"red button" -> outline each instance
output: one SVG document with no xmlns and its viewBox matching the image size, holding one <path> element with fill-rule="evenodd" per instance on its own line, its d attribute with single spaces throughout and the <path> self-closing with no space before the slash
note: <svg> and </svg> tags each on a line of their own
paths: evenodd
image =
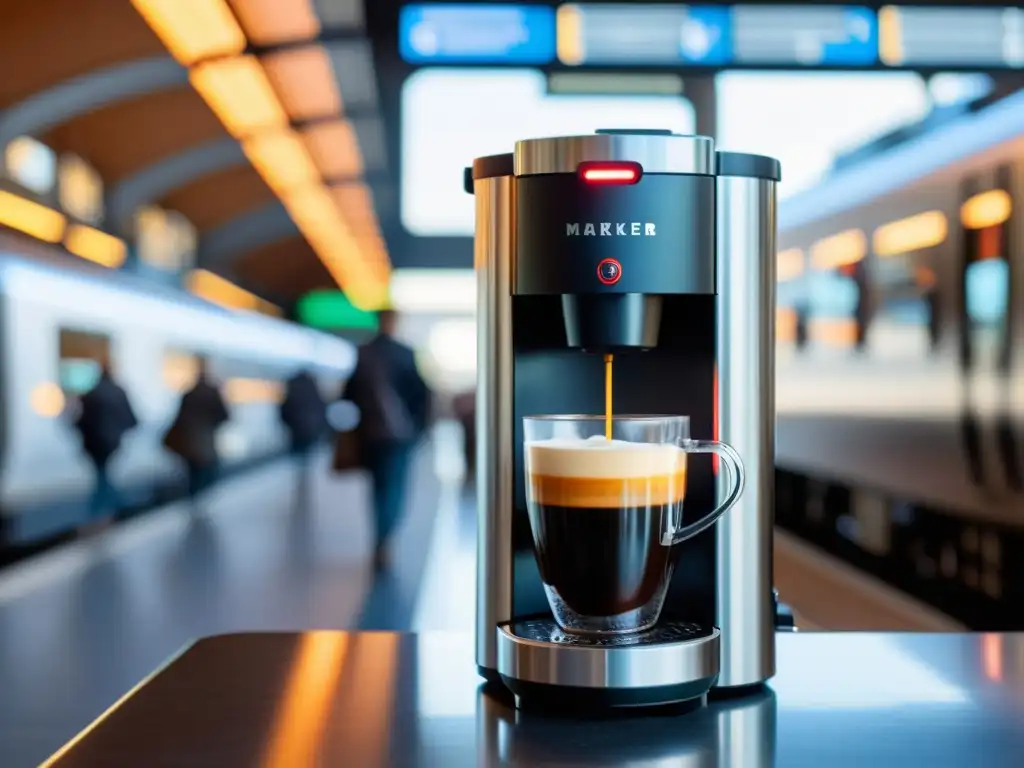
<svg viewBox="0 0 1024 768">
<path fill-rule="evenodd" d="M 600 282 L 605 285 L 613 285 L 620 280 L 622 273 L 622 269 L 621 265 L 616 259 L 610 258 L 606 258 L 599 263 L 597 267 L 597 275 Z"/>
</svg>

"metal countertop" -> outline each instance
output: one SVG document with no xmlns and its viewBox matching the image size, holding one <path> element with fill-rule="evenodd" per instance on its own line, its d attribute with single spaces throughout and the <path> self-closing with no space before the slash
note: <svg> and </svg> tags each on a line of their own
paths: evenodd
<svg viewBox="0 0 1024 768">
<path fill-rule="evenodd" d="M 484 685 L 476 673 L 471 636 L 460 633 L 325 632 L 224 635 L 198 641 L 133 690 L 51 760 L 61 768 L 109 766 L 374 766 L 683 766 L 755 768 L 770 766 L 1019 766 L 1024 752 L 1024 634 L 779 633 L 777 675 L 769 685 L 745 696 L 714 700 L 696 711 L 665 710 L 587 718 L 563 713 L 515 712 L 503 692 Z"/>
</svg>

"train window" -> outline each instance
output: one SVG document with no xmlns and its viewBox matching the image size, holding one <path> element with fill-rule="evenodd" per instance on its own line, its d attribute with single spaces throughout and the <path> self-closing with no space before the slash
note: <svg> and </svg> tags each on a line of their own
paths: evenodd
<svg viewBox="0 0 1024 768">
<path fill-rule="evenodd" d="M 110 360 L 110 338 L 104 335 L 70 329 L 61 329 L 59 340 L 59 374 L 61 390 L 70 395 L 81 395 L 92 389 L 99 379 L 103 365 L 108 364 Z"/>
<path fill-rule="evenodd" d="M 805 268 L 805 254 L 800 248 L 791 248 L 777 253 L 777 300 L 776 323 L 776 341 L 785 344 L 794 344 L 799 348 L 806 342 L 806 281 L 802 278 Z"/>
<path fill-rule="evenodd" d="M 848 264 L 834 269 L 814 271 L 809 275 L 807 289 L 808 333 L 809 340 L 823 347 L 851 348 L 857 346 L 863 336 L 861 323 L 862 293 L 860 264 Z"/>
<path fill-rule="evenodd" d="M 801 323 L 806 321 L 806 286 L 804 280 L 797 278 L 778 282 L 777 290 L 776 337 L 779 342 L 800 344 L 802 335 Z"/>
<path fill-rule="evenodd" d="M 1007 256 L 1007 232 L 1013 209 L 1011 196 L 1004 188 L 996 188 L 974 194 L 963 203 L 960 213 L 964 231 L 965 254 L 963 279 L 964 305 L 962 346 L 963 362 L 967 367 L 1000 368 L 1008 365 L 1010 343 L 1009 302 L 1011 271 Z M 1009 170 L 1003 167 L 997 170 L 998 183 L 1002 186 L 1008 185 Z"/>
<path fill-rule="evenodd" d="M 199 369 L 199 358 L 193 354 L 177 351 L 170 351 L 164 354 L 163 369 L 163 377 L 165 385 L 170 391 L 182 393 L 191 389 L 197 380 Z"/>
<path fill-rule="evenodd" d="M 1004 259 L 987 259 L 970 265 L 967 270 L 966 287 L 966 303 L 968 316 L 973 323 L 983 325 L 990 325 L 1003 322 L 1007 317 L 1009 302 L 1009 265 Z"/>
<path fill-rule="evenodd" d="M 228 403 L 234 405 L 280 403 L 284 397 L 284 383 L 276 380 L 236 377 L 224 380 L 224 397 Z"/>
<path fill-rule="evenodd" d="M 977 361 L 985 368 L 997 365 L 1000 352 L 1005 344 L 1009 306 L 1010 267 L 1004 258 L 989 258 L 969 264 L 965 274 L 965 307 L 970 327 L 972 346 Z"/>
<path fill-rule="evenodd" d="M 872 320 L 871 348 L 873 354 L 882 357 L 922 357 L 934 349 L 938 339 L 938 313 L 937 281 L 929 253 L 903 253 L 899 255 L 876 259 L 871 266 L 871 281 L 876 297 Z"/>
<path fill-rule="evenodd" d="M 216 377 L 221 381 L 225 400 L 231 405 L 279 404 L 284 398 L 284 380 L 289 372 L 277 366 L 269 366 L 258 361 L 219 359 L 214 366 Z"/>
<path fill-rule="evenodd" d="M 257 362 L 216 359 L 209 361 L 212 377 L 220 382 L 225 400 L 231 405 L 241 405 L 259 403 L 280 403 L 284 396 L 283 372 Z M 165 386 L 173 392 L 184 393 L 193 387 L 197 380 L 202 358 L 195 354 L 178 350 L 170 350 L 164 355 L 163 374 Z"/>
</svg>

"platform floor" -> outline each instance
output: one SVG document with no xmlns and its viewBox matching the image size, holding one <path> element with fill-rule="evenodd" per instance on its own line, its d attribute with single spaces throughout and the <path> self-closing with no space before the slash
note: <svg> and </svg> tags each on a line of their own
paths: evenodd
<svg viewBox="0 0 1024 768">
<path fill-rule="evenodd" d="M 438 566 L 426 560 L 468 560 L 468 582 L 472 584 L 472 548 L 457 558 L 448 555 L 458 541 L 442 542 L 460 516 L 461 482 L 453 433 L 443 425 L 416 457 L 405 519 L 397 535 L 392 569 L 376 577 L 371 569 L 367 479 L 357 475 L 339 477 L 328 474 L 326 454 L 316 458 L 304 493 L 300 489 L 298 468 L 288 459 L 232 480 L 212 492 L 201 515 L 192 515 L 186 505 L 174 505 L 0 571 L 0 765 L 8 768 L 37 765 L 149 673 L 194 638 L 243 630 L 294 630 L 310 628 L 410 629 L 415 626 L 425 579 L 439 578 Z M 465 621 L 458 608 L 454 614 L 435 614 L 433 624 Z"/>
</svg>

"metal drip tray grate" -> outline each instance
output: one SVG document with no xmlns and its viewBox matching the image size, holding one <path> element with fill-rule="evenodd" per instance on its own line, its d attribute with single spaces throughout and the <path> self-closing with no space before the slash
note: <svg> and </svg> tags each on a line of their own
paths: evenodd
<svg viewBox="0 0 1024 768">
<path fill-rule="evenodd" d="M 561 629 L 552 618 L 533 618 L 514 621 L 508 625 L 511 634 L 522 639 L 565 646 L 613 648 L 680 643 L 707 637 L 711 634 L 712 630 L 691 622 L 675 621 L 666 621 L 645 632 L 632 634 L 608 635 L 583 635 L 568 633 Z"/>
</svg>

